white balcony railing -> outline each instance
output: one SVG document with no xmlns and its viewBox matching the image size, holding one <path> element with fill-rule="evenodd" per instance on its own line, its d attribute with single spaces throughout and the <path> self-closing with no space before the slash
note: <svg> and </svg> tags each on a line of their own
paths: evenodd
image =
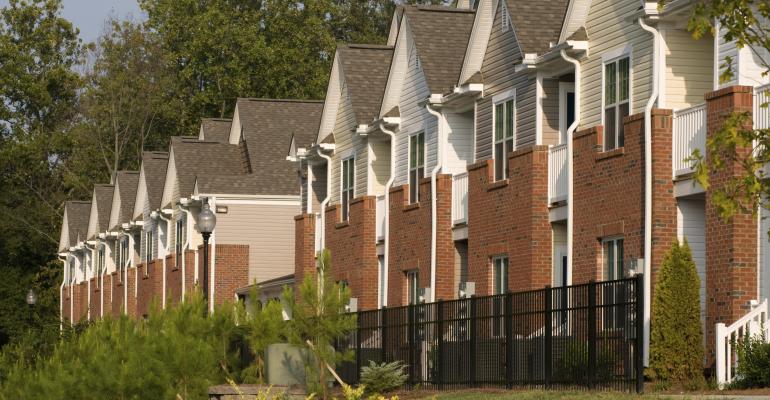
<svg viewBox="0 0 770 400">
<path fill-rule="evenodd" d="M 568 193 L 567 148 L 567 144 L 560 144 L 562 145 L 553 146 L 549 148 L 548 185 L 548 194 L 549 204 L 551 204 L 566 200 Z"/>
<path fill-rule="evenodd" d="M 748 337 L 755 336 L 761 337 L 763 334 L 766 341 L 770 338 L 770 326 L 768 326 L 768 300 L 764 299 L 760 304 L 747 314 L 729 326 L 722 323 L 716 324 L 716 375 L 717 383 L 720 388 L 729 383 L 735 378 L 735 368 L 739 362 L 737 358 L 735 348 L 739 341 Z"/>
<path fill-rule="evenodd" d="M 770 129 L 770 84 L 756 88 L 753 113 L 754 117 L 754 129 Z M 764 104 L 768 104 L 768 106 L 763 107 Z"/>
<path fill-rule="evenodd" d="M 467 172 L 453 176 L 452 193 L 452 218 L 453 224 L 458 224 L 467 223 L 468 201 L 468 175 Z"/>
<path fill-rule="evenodd" d="M 384 233 L 386 220 L 385 217 L 385 209 L 386 205 L 385 200 L 385 195 L 381 195 L 376 198 L 376 241 L 384 240 Z"/>
<path fill-rule="evenodd" d="M 321 213 L 316 213 L 315 230 L 315 252 L 317 253 L 322 250 L 321 246 L 322 240 L 322 236 L 324 231 L 322 222 Z"/>
<path fill-rule="evenodd" d="M 673 144 L 672 155 L 673 177 L 689 174 L 693 171 L 694 162 L 685 160 L 690 157 L 695 149 L 699 150 L 701 155 L 705 156 L 706 142 L 707 118 L 706 105 L 703 104 L 675 111 L 673 115 Z"/>
</svg>

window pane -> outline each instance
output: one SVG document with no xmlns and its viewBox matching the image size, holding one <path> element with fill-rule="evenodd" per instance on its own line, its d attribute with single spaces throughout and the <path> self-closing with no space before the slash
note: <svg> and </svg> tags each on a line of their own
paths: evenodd
<svg viewBox="0 0 770 400">
<path fill-rule="evenodd" d="M 629 103 L 627 102 L 618 106 L 618 111 L 619 115 L 618 120 L 618 147 L 624 146 L 624 129 L 623 118 L 629 115 Z"/>
<path fill-rule="evenodd" d="M 495 143 L 495 179 L 497 180 L 504 179 L 504 154 L 503 143 Z"/>
<path fill-rule="evenodd" d="M 615 249 L 613 241 L 608 241 L 604 243 L 605 251 L 605 276 L 607 280 L 611 280 L 615 279 Z"/>
<path fill-rule="evenodd" d="M 503 138 L 503 104 L 495 104 L 495 140 L 499 140 Z"/>
<path fill-rule="evenodd" d="M 425 152 L 424 139 L 424 135 L 425 134 L 421 133 L 418 136 L 418 144 L 417 148 L 418 156 L 417 163 L 418 161 L 418 166 L 423 166 L 424 164 Z"/>
<path fill-rule="evenodd" d="M 616 63 L 605 64 L 605 105 L 615 104 L 616 100 Z"/>
<path fill-rule="evenodd" d="M 575 119 L 575 92 L 568 92 L 566 95 L 566 128 L 572 125 Z"/>
<path fill-rule="evenodd" d="M 630 71 L 630 62 L 629 58 L 624 58 L 618 61 L 618 90 L 619 94 L 618 98 L 620 102 L 628 99 L 629 95 L 629 89 L 630 81 L 629 83 Z"/>
<path fill-rule="evenodd" d="M 616 264 L 618 273 L 617 275 L 617 279 L 625 278 L 625 272 L 623 262 L 624 255 L 623 246 L 623 239 L 619 239 L 615 241 L 616 245 L 616 252 L 617 256 L 616 259 Z"/>
<path fill-rule="evenodd" d="M 604 118 L 605 123 L 604 126 L 604 136 L 605 150 L 610 150 L 616 148 L 615 138 L 616 132 L 616 123 L 615 106 L 610 107 L 605 109 Z"/>
<path fill-rule="evenodd" d="M 415 202 L 417 199 L 417 170 L 412 170 L 409 174 L 409 197 L 410 203 Z"/>
<path fill-rule="evenodd" d="M 513 137 L 514 131 L 514 111 L 513 104 L 514 104 L 513 100 L 505 102 L 505 116 L 506 114 L 505 122 L 505 138 Z"/>
<path fill-rule="evenodd" d="M 409 162 L 409 168 L 414 168 L 416 165 L 416 136 L 410 137 Z"/>
</svg>

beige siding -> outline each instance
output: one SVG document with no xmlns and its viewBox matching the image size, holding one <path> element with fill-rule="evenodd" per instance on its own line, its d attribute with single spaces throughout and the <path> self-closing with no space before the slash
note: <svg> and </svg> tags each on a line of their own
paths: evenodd
<svg viewBox="0 0 770 400">
<path fill-rule="evenodd" d="M 338 203 L 340 199 L 341 183 L 341 161 L 351 156 L 360 157 L 355 151 L 355 145 L 353 142 L 353 131 L 355 128 L 355 117 L 346 84 L 342 89 L 342 95 L 333 132 L 335 143 L 335 152 L 331 159 L 332 164 L 331 173 L 331 197 L 330 204 L 334 204 Z M 356 165 L 356 175 L 359 175 L 358 165 Z M 355 195 L 359 195 L 357 188 Z"/>
<path fill-rule="evenodd" d="M 542 79 L 542 97 L 541 101 L 542 107 L 542 140 L 544 145 L 554 145 L 559 143 L 559 80 L 557 79 Z"/>
<path fill-rule="evenodd" d="M 689 32 L 681 30 L 670 30 L 664 32 L 665 42 L 666 65 L 665 72 L 665 108 L 676 109 L 686 108 L 704 102 L 704 94 L 713 88 L 713 37 L 705 37 L 699 40 L 694 40 Z"/>
<path fill-rule="evenodd" d="M 477 102 L 476 119 L 476 160 L 480 160 L 492 158 L 493 129 L 492 112 L 493 106 L 492 99 L 494 95 L 512 89 L 516 89 L 516 144 L 518 148 L 534 144 L 536 140 L 535 106 L 536 92 L 536 80 L 533 74 L 525 72 L 515 73 L 515 64 L 519 63 L 522 57 L 515 35 L 513 31 L 502 32 L 500 8 L 499 4 L 493 24 L 487 49 L 482 67 L 485 86 L 485 97 Z"/>
<path fill-rule="evenodd" d="M 581 127 L 591 127 L 602 123 L 602 86 L 603 64 L 602 57 L 605 53 L 631 46 L 631 73 L 632 77 L 631 94 L 631 114 L 643 112 L 651 91 L 652 57 L 652 35 L 642 29 L 634 19 L 628 19 L 638 12 L 640 2 L 633 0 L 596 0 L 592 2 L 587 21 L 586 28 L 590 42 L 590 56 L 582 60 Z"/>
<path fill-rule="evenodd" d="M 379 141 L 369 140 L 369 146 L 370 148 L 369 157 L 371 164 L 371 172 L 370 183 L 371 191 L 370 195 L 380 195 L 384 194 L 384 187 L 390 175 L 390 158 L 391 154 L 390 143 L 389 141 Z"/>
<path fill-rule="evenodd" d="M 471 163 L 473 159 L 473 130 L 474 112 L 471 110 L 463 113 L 456 113 L 448 111 L 444 113 L 446 120 L 446 142 L 443 150 L 444 162 L 442 168 L 447 173 L 456 174 L 465 172 L 467 165 Z"/>
<path fill-rule="evenodd" d="M 227 214 L 217 214 L 216 244 L 249 244 L 249 283 L 255 280 L 259 282 L 285 275 L 290 274 L 294 271 L 294 226 L 293 219 L 298 205 L 287 201 L 286 205 L 266 204 L 229 204 Z"/>
<path fill-rule="evenodd" d="M 312 166 L 313 181 L 311 182 L 312 198 L 312 209 L 314 213 L 320 211 L 320 205 L 326 197 L 327 185 L 327 169 L 326 165 L 320 165 L 316 166 Z"/>
</svg>

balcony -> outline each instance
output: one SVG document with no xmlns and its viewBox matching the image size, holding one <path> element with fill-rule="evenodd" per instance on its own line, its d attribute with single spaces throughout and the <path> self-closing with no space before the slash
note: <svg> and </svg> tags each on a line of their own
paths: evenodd
<svg viewBox="0 0 770 400">
<path fill-rule="evenodd" d="M 770 103 L 770 85 L 764 85 L 766 86 L 757 87 L 755 93 L 753 114 L 754 116 L 754 129 L 770 129 L 770 105 L 764 107 L 761 105 Z"/>
<path fill-rule="evenodd" d="M 452 219 L 453 225 L 457 225 L 467 223 L 468 203 L 468 173 L 464 173 L 453 176 L 452 189 Z"/>
<path fill-rule="evenodd" d="M 568 190 L 567 153 L 567 144 L 560 145 L 549 147 L 548 182 L 548 193 L 549 205 L 567 200 Z"/>
<path fill-rule="evenodd" d="M 317 253 L 322 250 L 321 246 L 323 233 L 324 232 L 323 227 L 323 221 L 321 217 L 321 213 L 317 213 L 315 216 L 316 219 L 315 224 L 315 236 L 314 234 L 315 242 L 315 252 Z"/>
<path fill-rule="evenodd" d="M 385 199 L 385 195 L 381 195 L 376 197 L 376 238 L 375 238 L 377 242 L 384 240 L 385 223 L 386 223 L 385 215 L 386 205 Z"/>
<path fill-rule="evenodd" d="M 695 106 L 675 111 L 673 115 L 673 144 L 672 155 L 673 177 L 676 178 L 693 173 L 694 162 L 685 160 L 691 156 L 694 150 L 698 149 L 701 155 L 705 156 L 707 123 L 707 113 L 705 104 L 701 104 Z"/>
</svg>

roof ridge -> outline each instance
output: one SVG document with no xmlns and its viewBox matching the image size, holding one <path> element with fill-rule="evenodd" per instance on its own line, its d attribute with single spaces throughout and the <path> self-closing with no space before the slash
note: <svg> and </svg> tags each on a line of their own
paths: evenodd
<svg viewBox="0 0 770 400">
<path fill-rule="evenodd" d="M 340 46 L 349 48 L 360 49 L 386 50 L 393 50 L 394 46 L 385 45 L 371 44 L 352 43 L 348 44 L 341 44 Z"/>
<path fill-rule="evenodd" d="M 263 98 L 243 97 L 239 97 L 238 100 L 256 101 L 263 102 L 281 102 L 304 103 L 323 103 L 324 100 L 312 99 L 281 99 Z"/>
<path fill-rule="evenodd" d="M 422 11 L 448 12 L 463 13 L 475 13 L 476 11 L 472 9 L 463 9 L 449 6 L 437 5 L 412 5 L 407 7 L 416 9 Z"/>
</svg>

